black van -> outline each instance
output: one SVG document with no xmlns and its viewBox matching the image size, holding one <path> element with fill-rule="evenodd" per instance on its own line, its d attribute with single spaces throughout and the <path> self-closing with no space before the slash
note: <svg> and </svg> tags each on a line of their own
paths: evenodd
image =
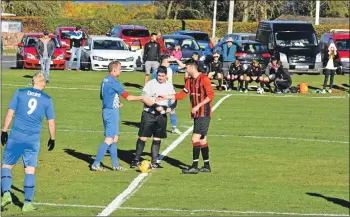
<svg viewBox="0 0 350 217">
<path fill-rule="evenodd" d="M 256 35 L 256 40 L 260 42 L 267 47 L 271 55 L 275 57 L 282 62 L 284 69 L 289 71 L 298 73 L 302 72 L 313 73 L 320 73 L 320 68 L 322 68 L 322 63 L 320 49 L 315 31 L 311 23 L 299 21 L 260 21 L 259 24 Z"/>
</svg>

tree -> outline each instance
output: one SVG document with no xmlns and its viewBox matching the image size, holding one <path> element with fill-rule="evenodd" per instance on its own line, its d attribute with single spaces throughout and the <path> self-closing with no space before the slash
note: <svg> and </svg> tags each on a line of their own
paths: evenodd
<svg viewBox="0 0 350 217">
<path fill-rule="evenodd" d="M 17 15 L 18 16 L 45 16 L 52 17 L 56 16 L 57 17 L 62 15 L 64 2 L 62 1 L 11 1 L 7 3 L 3 1 L 1 4 L 2 9 L 8 13 L 12 13 Z"/>
<path fill-rule="evenodd" d="M 328 16 L 335 17 L 349 17 L 349 13 L 350 5 L 349 1 L 328 1 L 328 9 L 326 13 Z"/>
</svg>

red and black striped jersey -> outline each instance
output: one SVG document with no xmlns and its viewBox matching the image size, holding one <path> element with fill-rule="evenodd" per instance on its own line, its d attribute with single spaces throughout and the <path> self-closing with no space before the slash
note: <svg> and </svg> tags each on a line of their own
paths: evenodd
<svg viewBox="0 0 350 217">
<path fill-rule="evenodd" d="M 207 76 L 203 74 L 198 74 L 200 75 L 196 78 L 191 78 L 187 80 L 184 89 L 180 92 L 175 95 L 176 100 L 185 98 L 185 97 L 188 93 L 190 97 L 190 101 L 191 109 L 196 106 L 203 101 L 208 97 L 209 97 L 211 101 L 207 103 L 200 107 L 200 109 L 194 114 L 190 113 L 193 118 L 202 117 L 211 117 L 212 115 L 212 101 L 214 97 L 214 91 L 211 85 L 211 81 L 210 80 Z"/>
</svg>

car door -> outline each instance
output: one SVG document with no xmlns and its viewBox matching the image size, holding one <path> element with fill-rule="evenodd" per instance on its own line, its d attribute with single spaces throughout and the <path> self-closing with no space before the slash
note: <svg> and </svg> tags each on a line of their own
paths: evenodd
<svg viewBox="0 0 350 217">
<path fill-rule="evenodd" d="M 82 60 L 81 60 L 84 66 L 86 66 L 90 60 L 91 48 L 92 40 L 90 37 L 85 43 L 83 47 L 82 48 Z"/>
<path fill-rule="evenodd" d="M 19 44 L 18 43 L 17 54 L 17 59 L 23 59 L 23 55 L 24 51 L 25 42 L 27 38 L 28 37 L 24 36 L 23 37 Z"/>
</svg>

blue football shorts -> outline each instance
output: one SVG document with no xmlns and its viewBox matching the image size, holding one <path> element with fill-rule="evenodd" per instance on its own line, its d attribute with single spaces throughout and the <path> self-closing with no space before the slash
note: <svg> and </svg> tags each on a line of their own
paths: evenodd
<svg viewBox="0 0 350 217">
<path fill-rule="evenodd" d="M 104 136 L 110 138 L 114 138 L 114 137 L 119 135 L 119 119 L 120 121 L 119 109 L 103 109 L 102 114 L 103 121 L 104 127 Z"/>
<path fill-rule="evenodd" d="M 40 147 L 40 141 L 34 142 L 26 142 L 18 141 L 9 138 L 9 139 L 5 147 L 2 164 L 13 165 L 15 165 L 21 156 L 22 158 L 22 162 L 24 167 L 30 166 L 33 167 L 37 167 L 38 155 L 39 155 Z"/>
</svg>

